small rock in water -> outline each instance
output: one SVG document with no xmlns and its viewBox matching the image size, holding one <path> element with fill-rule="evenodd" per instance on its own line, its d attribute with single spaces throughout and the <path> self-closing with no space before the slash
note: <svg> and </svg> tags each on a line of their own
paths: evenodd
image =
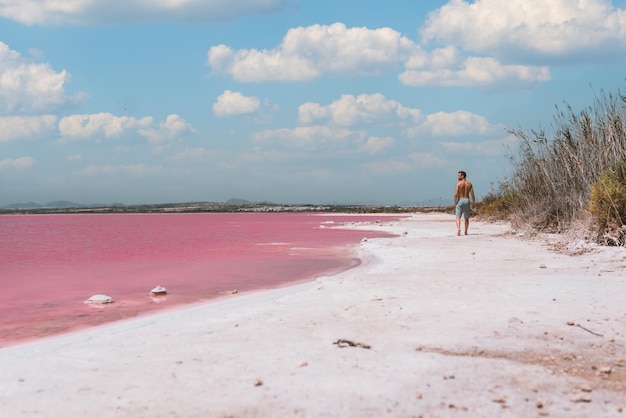
<svg viewBox="0 0 626 418">
<path fill-rule="evenodd" d="M 109 296 L 102 294 L 97 294 L 92 296 L 88 299 L 84 301 L 84 303 L 93 304 L 104 304 L 113 303 L 113 299 Z"/>
<path fill-rule="evenodd" d="M 167 294 L 167 289 L 164 287 L 159 285 L 152 289 L 150 292 L 151 295 L 163 295 Z"/>
</svg>

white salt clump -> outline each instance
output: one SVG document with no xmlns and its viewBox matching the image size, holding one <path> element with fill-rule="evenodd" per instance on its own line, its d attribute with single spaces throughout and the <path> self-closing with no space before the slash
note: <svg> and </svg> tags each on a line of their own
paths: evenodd
<svg viewBox="0 0 626 418">
<path fill-rule="evenodd" d="M 83 303 L 94 304 L 102 304 L 113 303 L 113 299 L 110 296 L 102 294 L 97 294 L 92 296 Z"/>
<path fill-rule="evenodd" d="M 159 285 L 152 289 L 150 292 L 151 295 L 164 295 L 167 293 L 167 289 L 164 287 Z"/>
</svg>

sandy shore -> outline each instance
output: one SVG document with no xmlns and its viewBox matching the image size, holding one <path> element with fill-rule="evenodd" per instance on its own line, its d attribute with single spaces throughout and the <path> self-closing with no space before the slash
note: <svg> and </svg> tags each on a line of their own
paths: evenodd
<svg viewBox="0 0 626 418">
<path fill-rule="evenodd" d="M 626 251 L 622 248 L 596 248 L 576 256 L 553 252 L 545 242 L 511 235 L 508 226 L 473 222 L 468 237 L 457 237 L 453 216 L 433 214 L 375 225 L 402 237 L 367 240 L 358 246 L 364 264 L 341 274 L 292 287 L 237 295 L 206 304 L 0 349 L 0 409 L 3 417 L 359 417 L 533 417 L 626 417 Z"/>
</svg>

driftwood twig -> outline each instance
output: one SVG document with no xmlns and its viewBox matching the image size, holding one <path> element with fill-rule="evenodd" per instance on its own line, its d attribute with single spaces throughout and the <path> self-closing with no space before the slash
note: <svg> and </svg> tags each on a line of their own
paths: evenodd
<svg viewBox="0 0 626 418">
<path fill-rule="evenodd" d="M 332 344 L 335 344 L 341 348 L 349 346 L 354 347 L 361 347 L 366 349 L 370 349 L 371 347 L 370 345 L 345 339 L 338 339 L 337 341 Z"/>
<path fill-rule="evenodd" d="M 580 328 L 594 335 L 602 338 L 603 336 L 603 335 L 592 331 L 589 329 L 583 326 L 578 323 L 576 323 L 573 321 L 569 321 L 568 320 L 567 325 L 571 326 L 575 326 Z"/>
<path fill-rule="evenodd" d="M 596 333 L 585 327 L 577 323 L 576 326 L 594 335 L 599 337 L 603 337 L 603 335 L 601 334 Z"/>
</svg>

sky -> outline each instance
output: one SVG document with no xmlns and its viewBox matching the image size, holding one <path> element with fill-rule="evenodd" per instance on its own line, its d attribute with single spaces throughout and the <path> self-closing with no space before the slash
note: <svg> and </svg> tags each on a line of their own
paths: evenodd
<svg viewBox="0 0 626 418">
<path fill-rule="evenodd" d="M 232 198 L 291 204 L 451 205 L 458 170 L 466 171 L 479 200 L 515 173 L 511 159 L 519 148 L 511 130 L 551 129 L 557 110 L 570 105 L 576 112 L 593 104 L 594 97 L 623 89 L 626 71 L 626 0 L 449 0 L 149 0 L 0 0 L 0 206 L 24 202 L 70 201 L 82 204 L 204 202 L 222 202 Z"/>
</svg>

